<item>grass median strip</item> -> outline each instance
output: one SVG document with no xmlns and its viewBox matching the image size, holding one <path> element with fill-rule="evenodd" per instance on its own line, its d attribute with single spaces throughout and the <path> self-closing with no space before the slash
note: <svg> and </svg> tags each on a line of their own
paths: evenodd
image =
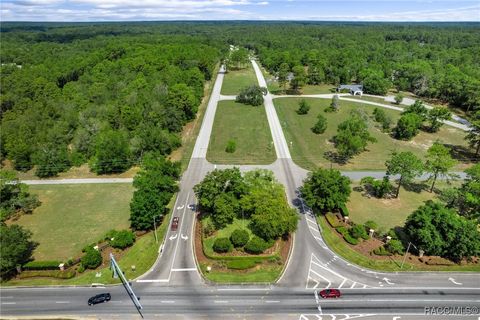
<svg viewBox="0 0 480 320">
<path fill-rule="evenodd" d="M 228 71 L 225 75 L 223 83 L 221 90 L 221 95 L 237 95 L 240 91 L 242 89 L 249 86 L 253 85 L 258 84 L 258 82 L 254 71 L 252 65 L 248 62 L 248 67 L 243 69 L 237 69 L 239 70 L 233 69 Z"/>
<path fill-rule="evenodd" d="M 218 104 L 207 154 L 207 160 L 213 163 L 226 164 L 269 164 L 275 161 L 276 156 L 265 110 L 263 106 L 254 107 L 230 101 L 222 101 Z M 231 140 L 235 141 L 236 149 L 232 154 L 226 151 L 227 144 Z"/>
</svg>

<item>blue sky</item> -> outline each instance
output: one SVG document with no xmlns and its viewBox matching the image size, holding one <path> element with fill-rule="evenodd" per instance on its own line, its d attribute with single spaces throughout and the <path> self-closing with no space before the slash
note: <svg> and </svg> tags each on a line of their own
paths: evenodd
<svg viewBox="0 0 480 320">
<path fill-rule="evenodd" d="M 154 20 L 302 20 L 345 21 L 480 21 L 480 1 L 424 0 L 416 1 L 404 0 L 348 1 L 340 0 L 334 1 L 316 0 L 180 0 L 28 0 L 1 0 L 1 21 L 131 21 Z"/>
</svg>

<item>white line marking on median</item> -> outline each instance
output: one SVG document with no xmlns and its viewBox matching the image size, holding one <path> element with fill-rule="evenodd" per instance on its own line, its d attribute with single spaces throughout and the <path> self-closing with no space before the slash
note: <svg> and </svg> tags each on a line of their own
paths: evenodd
<svg viewBox="0 0 480 320">
<path fill-rule="evenodd" d="M 15 302 L 2 302 L 2 305 L 14 305 L 17 303 Z"/>
<path fill-rule="evenodd" d="M 267 300 L 266 299 L 265 303 L 278 303 L 281 301 Z"/>
<path fill-rule="evenodd" d="M 164 282 L 169 282 L 169 279 L 157 279 L 151 280 L 143 279 L 139 279 L 141 280 L 137 280 L 136 282 L 141 283 L 147 283 Z"/>
<path fill-rule="evenodd" d="M 176 302 L 171 300 L 167 300 L 165 301 L 161 301 L 161 303 L 168 304 L 172 304 Z"/>
<path fill-rule="evenodd" d="M 228 303 L 228 301 L 220 300 L 215 300 L 214 303 Z"/>
<path fill-rule="evenodd" d="M 69 301 L 57 301 L 54 303 L 61 304 L 68 304 L 71 302 Z"/>
<path fill-rule="evenodd" d="M 271 290 L 271 288 L 238 288 L 240 289 L 234 288 L 218 288 L 217 291 L 252 291 L 267 290 Z"/>
</svg>

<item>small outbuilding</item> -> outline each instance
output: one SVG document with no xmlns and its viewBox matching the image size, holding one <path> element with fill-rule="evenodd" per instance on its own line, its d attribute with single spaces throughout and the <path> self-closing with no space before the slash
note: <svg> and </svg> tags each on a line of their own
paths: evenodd
<svg viewBox="0 0 480 320">
<path fill-rule="evenodd" d="M 363 85 L 359 84 L 345 85 L 343 84 L 339 86 L 336 89 L 337 92 L 341 92 L 343 90 L 347 90 L 353 95 L 358 95 L 362 96 L 363 94 Z"/>
</svg>

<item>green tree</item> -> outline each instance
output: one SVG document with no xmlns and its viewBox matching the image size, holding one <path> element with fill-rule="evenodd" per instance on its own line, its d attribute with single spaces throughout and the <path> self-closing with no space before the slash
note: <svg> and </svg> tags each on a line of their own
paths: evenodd
<svg viewBox="0 0 480 320">
<path fill-rule="evenodd" d="M 384 110 L 379 108 L 375 108 L 373 112 L 374 117 L 375 121 L 381 124 L 384 131 L 388 131 L 390 128 L 391 122 L 392 122 L 391 118 L 387 116 Z"/>
<path fill-rule="evenodd" d="M 365 92 L 367 93 L 379 95 L 385 95 L 391 86 L 390 80 L 385 79 L 382 71 L 370 69 L 366 69 L 360 73 L 360 78 L 363 79 L 363 84 Z"/>
<path fill-rule="evenodd" d="M 241 90 L 239 94 L 238 94 L 236 98 L 236 102 L 242 103 L 254 106 L 258 106 L 262 105 L 264 100 L 263 96 L 267 94 L 267 89 L 265 88 L 260 87 L 257 85 L 252 85 Z"/>
<path fill-rule="evenodd" d="M 135 230 L 148 230 L 153 228 L 154 224 L 153 220 L 159 217 L 163 217 L 167 211 L 167 206 L 171 199 L 174 193 L 178 191 L 177 180 L 180 174 L 180 168 L 179 163 L 173 163 L 166 159 L 158 153 L 149 153 L 144 156 L 141 169 L 135 177 L 133 183 L 135 189 L 130 205 L 130 217 L 131 227 Z"/>
<path fill-rule="evenodd" d="M 286 63 L 282 63 L 279 68 L 277 78 L 278 76 L 278 82 L 279 84 L 283 89 L 284 92 L 286 89 L 286 85 L 288 81 L 287 77 L 290 70 L 290 68 L 288 64 Z"/>
<path fill-rule="evenodd" d="M 320 113 L 317 117 L 317 121 L 316 124 L 310 129 L 316 134 L 322 134 L 326 131 L 327 125 L 327 119 L 321 114 Z"/>
<path fill-rule="evenodd" d="M 235 247 L 242 247 L 246 245 L 250 238 L 248 231 L 244 229 L 235 229 L 232 233 L 230 237 L 230 239 L 232 243 Z"/>
<path fill-rule="evenodd" d="M 20 182 L 16 173 L 17 172 L 2 169 L 0 172 L 0 223 L 8 219 L 13 215 L 20 212 L 26 213 L 30 213 L 41 204 L 36 195 L 33 195 L 28 192 L 28 185 Z"/>
<path fill-rule="evenodd" d="M 335 94 L 332 98 L 330 106 L 325 109 L 325 112 L 337 112 L 339 109 L 339 96 Z"/>
<path fill-rule="evenodd" d="M 301 88 L 305 85 L 307 78 L 306 74 L 305 69 L 302 65 L 297 65 L 292 68 L 293 75 L 293 79 L 290 82 L 290 86 L 292 90 L 297 92 L 301 90 Z"/>
<path fill-rule="evenodd" d="M 427 112 L 427 120 L 430 124 L 429 129 L 430 132 L 437 132 L 443 124 L 442 120 L 443 121 L 452 119 L 451 118 L 451 113 L 447 108 L 439 107 L 435 107 Z"/>
<path fill-rule="evenodd" d="M 58 175 L 58 173 L 66 171 L 70 166 L 70 162 L 68 153 L 66 145 L 58 144 L 45 144 L 47 145 L 42 145 L 34 156 L 35 162 L 37 165 L 35 174 L 41 178 L 56 176 Z"/>
<path fill-rule="evenodd" d="M 473 256 L 478 254 L 480 250 L 480 234 L 475 223 L 460 216 L 451 209 L 446 208 L 443 204 L 429 200 L 426 204 L 420 207 L 409 216 L 406 221 L 404 230 L 409 238 L 419 249 L 424 250 L 427 255 L 439 255 L 443 257 L 449 258 L 455 261 L 459 261 L 463 258 Z"/>
<path fill-rule="evenodd" d="M 417 115 L 421 118 L 422 122 L 426 120 L 427 118 L 428 113 L 428 109 L 424 106 L 423 101 L 419 100 L 416 100 L 413 104 L 405 108 L 404 112 L 401 114 L 407 114 L 412 113 Z"/>
<path fill-rule="evenodd" d="M 449 172 L 456 164 L 456 161 L 451 157 L 449 149 L 443 145 L 437 142 L 435 142 L 427 151 L 426 161 L 425 166 L 425 171 L 430 173 L 430 179 L 432 179 L 432 184 L 429 192 L 433 192 L 434 186 L 436 181 L 439 176 L 447 177 L 448 178 L 452 176 Z"/>
<path fill-rule="evenodd" d="M 471 147 L 475 149 L 475 157 L 478 157 L 480 154 L 480 110 L 477 110 L 470 120 L 470 125 L 471 129 L 468 132 L 465 138 L 468 142 Z"/>
<path fill-rule="evenodd" d="M 241 47 L 237 49 L 232 51 L 230 55 L 230 64 L 238 69 L 239 69 L 244 65 L 248 63 L 248 50 L 245 48 Z"/>
<path fill-rule="evenodd" d="M 464 216 L 470 219 L 477 219 L 480 223 L 480 163 L 478 163 L 473 166 L 465 170 L 467 176 L 464 182 L 460 188 L 460 202 L 459 200 L 460 208 L 460 213 Z"/>
<path fill-rule="evenodd" d="M 421 160 L 416 157 L 412 152 L 399 152 L 401 153 L 394 152 L 390 160 L 387 160 L 385 164 L 387 168 L 387 175 L 400 175 L 398 181 L 398 185 L 395 197 L 398 198 L 400 188 L 402 184 L 411 182 L 414 178 L 422 174 L 424 169 Z"/>
<path fill-rule="evenodd" d="M 394 98 L 396 104 L 399 105 L 400 105 L 404 98 L 404 94 L 400 92 L 396 94 Z"/>
<path fill-rule="evenodd" d="M 409 140 L 418 134 L 420 127 L 422 123 L 422 117 L 415 113 L 408 113 L 403 115 L 398 119 L 397 125 L 394 129 L 394 134 L 397 139 Z"/>
<path fill-rule="evenodd" d="M 32 233 L 28 230 L 20 226 L 15 224 L 8 226 L 1 222 L 0 227 L 0 269 L 2 278 L 15 273 L 16 266 L 26 264 L 31 258 L 34 250 L 37 246 L 39 244 L 31 240 Z"/>
<path fill-rule="evenodd" d="M 184 116 L 186 120 L 191 120 L 195 118 L 199 103 L 196 98 L 193 89 L 183 83 L 179 83 L 174 85 L 169 89 L 167 97 L 167 104 L 172 108 L 183 111 Z"/>
<path fill-rule="evenodd" d="M 344 159 L 348 159 L 357 154 L 365 150 L 366 147 L 369 142 L 376 142 L 376 139 L 371 136 L 368 130 L 368 127 L 365 121 L 358 115 L 354 115 L 338 125 L 337 134 L 333 137 L 334 143 L 340 157 Z"/>
<path fill-rule="evenodd" d="M 120 131 L 106 130 L 99 134 L 96 139 L 95 150 L 96 148 L 95 156 L 92 162 L 91 169 L 98 174 L 102 174 L 123 172 L 131 166 L 131 154 L 126 134 Z"/>
<path fill-rule="evenodd" d="M 320 168 L 309 173 L 303 185 L 300 189 L 303 198 L 308 206 L 312 208 L 316 212 L 324 213 L 330 211 L 338 209 L 344 205 L 347 202 L 351 192 L 350 181 L 347 177 L 341 175 L 340 171 L 331 169 L 329 170 Z"/>
<path fill-rule="evenodd" d="M 305 99 L 302 99 L 299 103 L 299 107 L 296 112 L 300 115 L 304 115 L 308 114 L 309 110 L 310 110 L 310 106 Z"/>
</svg>

